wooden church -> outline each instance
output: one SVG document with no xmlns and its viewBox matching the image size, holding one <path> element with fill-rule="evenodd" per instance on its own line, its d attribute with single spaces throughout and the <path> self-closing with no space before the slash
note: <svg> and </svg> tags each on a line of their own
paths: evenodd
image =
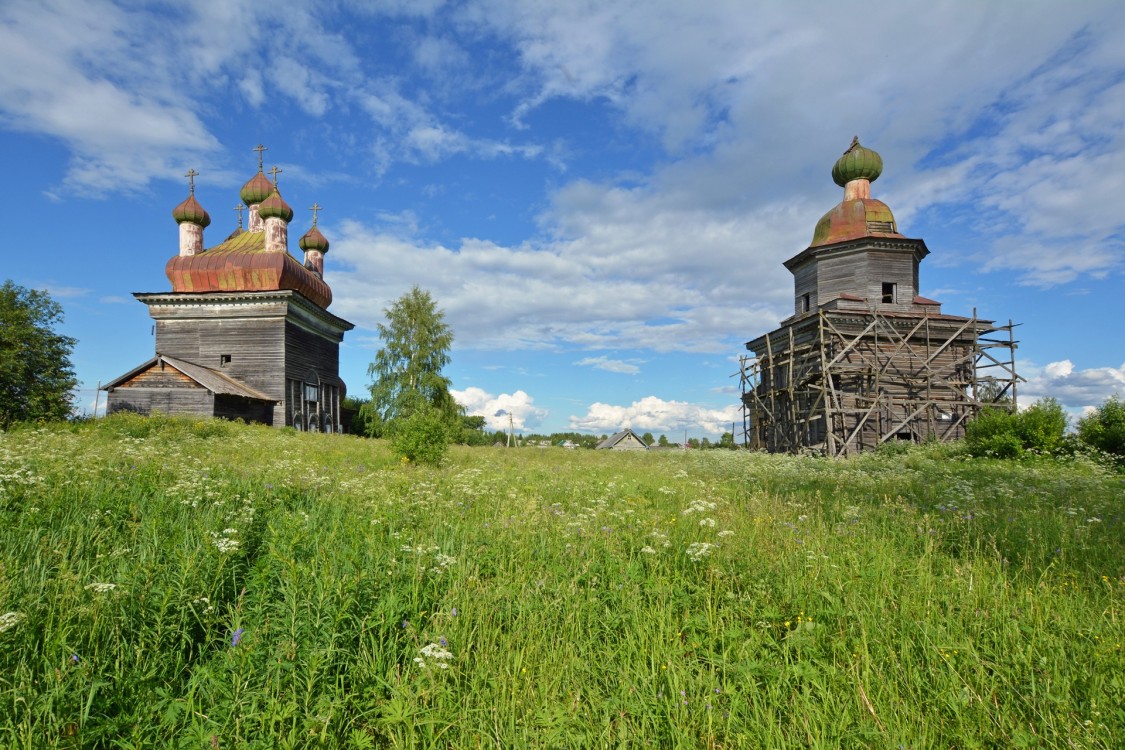
<svg viewBox="0 0 1125 750">
<path fill-rule="evenodd" d="M 304 255 L 303 263 L 288 252 L 288 230 L 294 212 L 281 196 L 277 182 L 278 168 L 271 169 L 272 181 L 262 171 L 262 146 L 258 146 L 258 172 L 241 188 L 238 228 L 218 245 L 205 249 L 204 232 L 212 220 L 194 196 L 194 171 L 189 171 L 189 196 L 171 212 L 179 227 L 179 253 L 168 261 L 165 269 L 173 291 L 133 294 L 146 305 L 155 324 L 155 357 L 103 386 L 108 393 L 107 413 L 122 411 L 209 416 L 317 431 L 342 431 L 340 407 L 346 388 L 339 376 L 339 345 L 352 324 L 327 311 L 333 295 L 323 276 L 323 261 L 330 244 L 316 225 L 319 207 L 314 203 L 312 226 L 297 242 Z M 249 220 L 243 229 L 242 211 L 248 211 Z"/>
<path fill-rule="evenodd" d="M 754 356 L 742 357 L 741 378 L 745 441 L 748 447 L 778 452 L 814 451 L 840 457 L 894 440 L 949 440 L 963 437 L 965 425 L 985 403 L 1004 402 L 1014 407 L 1017 381 L 1011 323 L 996 326 L 992 321 L 942 313 L 941 303 L 919 295 L 919 263 L 930 253 L 924 241 L 901 235 L 889 206 L 871 196 L 870 185 L 883 172 L 881 155 L 860 145 L 857 137 L 832 168 L 833 180 L 844 189 L 843 200 L 818 221 L 810 246 L 784 263 L 794 278 L 794 312 L 777 329 L 745 343 Z"/>
</svg>

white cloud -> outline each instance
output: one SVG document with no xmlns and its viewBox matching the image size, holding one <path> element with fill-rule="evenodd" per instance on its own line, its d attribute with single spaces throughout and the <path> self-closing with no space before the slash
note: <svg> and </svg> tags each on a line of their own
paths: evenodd
<svg viewBox="0 0 1125 750">
<path fill-rule="evenodd" d="M 1052 397 L 1073 413 L 1080 413 L 1102 404 L 1105 400 L 1114 395 L 1125 395 L 1125 364 L 1119 367 L 1105 367 L 1076 369 L 1072 361 L 1064 359 L 1050 363 L 1040 368 L 1032 363 L 1018 363 L 1017 370 L 1028 381 L 1018 385 L 1019 402 L 1024 407 L 1041 398 Z"/>
<path fill-rule="evenodd" d="M 603 356 L 589 357 L 579 360 L 574 363 L 579 366 L 587 366 L 607 371 L 624 374 L 635 374 L 639 373 L 640 369 L 637 365 L 625 360 L 613 359 Z"/>
<path fill-rule="evenodd" d="M 549 411 L 534 405 L 534 399 L 521 389 L 509 394 L 493 395 L 477 387 L 470 387 L 464 390 L 450 390 L 457 403 L 464 407 L 468 415 L 485 417 L 488 428 L 494 430 L 507 430 L 509 426 L 509 414 L 512 415 L 511 423 L 514 428 L 521 431 L 537 428 L 548 415 Z"/>
<path fill-rule="evenodd" d="M 611 433 L 626 428 L 642 431 L 677 433 L 682 431 L 718 434 L 730 431 L 732 424 L 741 423 L 741 411 L 737 403 L 718 409 L 679 401 L 666 401 L 654 396 L 647 396 L 627 406 L 612 405 L 598 402 L 590 405 L 585 416 L 570 416 L 570 428 L 579 431 L 598 433 Z"/>
</svg>

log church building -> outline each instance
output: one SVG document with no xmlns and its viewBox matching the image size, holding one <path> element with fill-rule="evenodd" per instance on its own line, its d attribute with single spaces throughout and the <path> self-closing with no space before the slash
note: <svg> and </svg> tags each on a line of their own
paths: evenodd
<svg viewBox="0 0 1125 750">
<path fill-rule="evenodd" d="M 1011 320 L 1005 326 L 976 317 L 944 313 L 940 303 L 919 294 L 919 264 L 930 252 L 924 241 L 901 235 L 890 207 L 871 196 L 871 185 L 883 172 L 881 155 L 860 145 L 857 137 L 832 168 L 832 178 L 844 191 L 843 200 L 817 222 L 810 246 L 783 263 L 794 276 L 793 314 L 776 329 L 747 342 L 741 370 L 744 429 L 746 446 L 777 452 L 813 451 L 832 456 L 847 455 L 893 441 L 953 440 L 964 436 L 965 426 L 985 404 L 999 403 L 1014 409 L 1017 383 Z"/>
<path fill-rule="evenodd" d="M 121 411 L 216 417 L 317 431 L 342 431 L 340 407 L 346 388 L 339 376 L 339 344 L 353 324 L 328 312 L 333 293 L 323 277 L 323 263 L 330 244 L 317 226 L 318 204 L 312 205 L 312 226 L 297 242 L 304 255 L 303 262 L 289 254 L 288 237 L 293 211 L 280 194 L 275 166 L 267 177 L 262 168 L 263 146 L 258 146 L 258 171 L 241 189 L 238 228 L 219 244 L 205 249 L 204 231 L 212 221 L 194 195 L 194 170 L 189 171 L 189 196 L 171 212 L 179 227 L 179 252 L 167 262 L 165 270 L 173 291 L 133 294 L 147 306 L 155 328 L 155 356 L 102 387 L 108 392 L 107 414 Z M 242 211 L 249 215 L 244 229 Z"/>
</svg>

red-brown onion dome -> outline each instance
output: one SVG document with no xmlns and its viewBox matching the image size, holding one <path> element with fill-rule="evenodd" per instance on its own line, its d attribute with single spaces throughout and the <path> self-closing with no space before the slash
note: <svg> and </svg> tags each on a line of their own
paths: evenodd
<svg viewBox="0 0 1125 750">
<path fill-rule="evenodd" d="M 277 190 L 273 188 L 273 191 L 260 203 L 258 212 L 262 219 L 273 217 L 281 218 L 287 223 L 291 221 L 294 215 L 292 209 L 281 197 Z"/>
<path fill-rule="evenodd" d="M 242 200 L 247 206 L 259 204 L 268 197 L 273 190 L 273 185 L 267 177 L 260 171 L 241 188 L 240 195 Z"/>
<path fill-rule="evenodd" d="M 328 252 L 329 242 L 314 224 L 299 240 L 298 245 L 304 251 L 318 251 L 323 254 Z"/>
<path fill-rule="evenodd" d="M 172 212 L 172 216 L 178 224 L 185 223 L 192 223 L 204 228 L 208 226 L 211 222 L 210 216 L 202 207 L 192 193 L 188 198 L 174 208 Z"/>
</svg>

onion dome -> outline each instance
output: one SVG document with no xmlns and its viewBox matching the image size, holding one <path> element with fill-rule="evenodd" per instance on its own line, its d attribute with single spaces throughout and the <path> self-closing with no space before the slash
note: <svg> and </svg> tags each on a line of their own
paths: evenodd
<svg viewBox="0 0 1125 750">
<path fill-rule="evenodd" d="M 264 175 L 261 170 L 242 187 L 240 192 L 240 196 L 242 200 L 247 206 L 259 204 L 268 197 L 274 188 L 273 184 Z"/>
<path fill-rule="evenodd" d="M 863 179 L 874 181 L 880 176 L 883 166 L 881 156 L 876 152 L 861 146 L 856 135 L 849 149 L 835 162 L 832 171 L 832 176 L 836 184 L 843 187 L 852 180 Z"/>
<path fill-rule="evenodd" d="M 172 214 L 177 224 L 190 223 L 206 228 L 211 222 L 210 216 L 197 201 L 192 193 L 189 197 L 173 209 Z"/>
<path fill-rule="evenodd" d="M 262 219 L 273 217 L 281 218 L 287 223 L 292 220 L 294 214 L 291 208 L 281 197 L 277 190 L 271 186 L 271 191 L 268 196 L 260 202 L 258 212 Z"/>
<path fill-rule="evenodd" d="M 329 242 L 315 224 L 299 239 L 298 244 L 301 250 L 306 251 L 317 251 L 323 254 L 328 252 Z"/>
</svg>

